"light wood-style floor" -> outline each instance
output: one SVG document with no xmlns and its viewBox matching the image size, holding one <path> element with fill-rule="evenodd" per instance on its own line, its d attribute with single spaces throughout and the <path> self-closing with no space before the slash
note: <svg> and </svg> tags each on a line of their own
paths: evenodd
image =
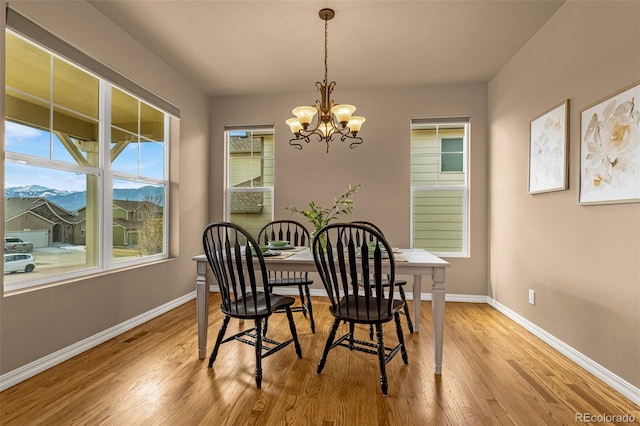
<svg viewBox="0 0 640 426">
<path fill-rule="evenodd" d="M 446 303 L 443 374 L 440 378 L 433 374 L 431 305 L 423 301 L 420 333 L 405 336 L 410 365 L 404 365 L 399 355 L 388 364 L 389 396 L 384 398 L 380 391 L 377 362 L 374 356 L 339 348 L 331 352 L 321 376 L 315 373 L 331 321 L 327 303 L 321 298 L 313 297 L 317 328 L 313 335 L 301 314 L 294 314 L 303 352 L 303 359 L 297 359 L 292 345 L 263 360 L 264 376 L 261 391 L 254 388 L 254 348 L 235 342 L 223 345 L 213 369 L 207 369 L 207 360 L 198 360 L 195 312 L 195 300 L 0 393 L 0 424 L 5 425 L 427 425 L 559 425 L 576 423 L 576 413 L 588 413 L 593 416 L 630 414 L 640 425 L 640 408 L 611 389 L 488 305 L 461 303 Z M 216 336 L 221 319 L 218 294 L 211 294 L 209 351 Z M 276 315 L 269 323 L 269 337 L 288 337 L 284 315 Z M 228 333 L 241 327 L 236 320 L 232 320 Z M 388 340 L 395 340 L 393 330 L 389 328 Z"/>
</svg>

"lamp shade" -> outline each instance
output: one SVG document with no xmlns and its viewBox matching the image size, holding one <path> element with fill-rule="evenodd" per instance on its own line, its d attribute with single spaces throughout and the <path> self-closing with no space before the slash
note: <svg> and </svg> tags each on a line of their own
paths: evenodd
<svg viewBox="0 0 640 426">
<path fill-rule="evenodd" d="M 331 112 L 335 115 L 338 122 L 344 127 L 349 120 L 356 109 L 356 107 L 352 105 L 346 104 L 339 104 L 332 107 Z"/>
<path fill-rule="evenodd" d="M 355 134 L 357 132 L 361 129 L 362 124 L 366 121 L 365 117 L 357 116 L 352 116 L 348 122 L 348 126 L 351 132 Z"/>
<path fill-rule="evenodd" d="M 290 127 L 292 133 L 296 134 L 301 131 L 303 127 L 300 123 L 299 119 L 297 118 L 290 118 L 286 120 L 286 124 Z"/>
<path fill-rule="evenodd" d="M 318 129 L 322 134 L 325 139 L 326 138 L 332 133 L 333 128 L 330 122 L 322 122 L 318 125 Z"/>
<path fill-rule="evenodd" d="M 306 125 L 310 124 L 317 112 L 316 108 L 309 106 L 300 106 L 293 109 L 292 112 L 298 119 L 301 125 Z"/>
</svg>

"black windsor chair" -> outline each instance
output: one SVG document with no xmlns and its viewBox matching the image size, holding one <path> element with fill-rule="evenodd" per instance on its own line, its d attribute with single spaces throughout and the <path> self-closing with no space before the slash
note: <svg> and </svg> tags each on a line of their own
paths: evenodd
<svg viewBox="0 0 640 426">
<path fill-rule="evenodd" d="M 414 330 L 413 324 L 411 319 L 409 307 L 407 303 L 406 298 L 404 287 L 407 283 L 407 280 L 402 280 L 396 279 L 394 284 L 398 287 L 398 292 L 402 301 L 404 302 L 403 313 L 406 318 L 407 324 L 410 334 L 413 334 Z M 369 226 L 375 229 L 383 235 L 384 235 L 380 227 L 371 222 L 367 221 L 352 221 L 352 223 L 361 224 Z M 419 295 L 414 295 L 414 297 L 419 297 Z"/>
<path fill-rule="evenodd" d="M 400 317 L 400 311 L 405 303 L 401 300 L 394 300 L 395 280 L 395 264 L 391 248 L 380 232 L 369 226 L 350 223 L 335 223 L 323 227 L 313 239 L 312 250 L 315 263 L 327 293 L 331 305 L 329 310 L 334 319 L 322 356 L 318 364 L 317 373 L 321 374 L 330 351 L 340 346 L 353 350 L 377 355 L 380 372 L 380 382 L 383 395 L 388 394 L 388 384 L 385 365 L 400 351 L 404 363 L 408 365 L 408 356 L 405 346 Z M 354 324 L 365 324 L 375 326 L 377 340 L 374 343 L 354 339 Z M 383 325 L 391 320 L 395 322 L 398 344 L 392 347 L 385 345 L 383 335 Z M 349 332 L 336 339 L 337 328 L 343 321 L 349 324 Z M 369 250 L 368 241 L 376 242 L 375 248 Z"/>
<path fill-rule="evenodd" d="M 238 225 L 226 222 L 209 224 L 203 232 L 203 245 L 207 259 L 219 286 L 222 301 L 220 307 L 224 317 L 207 367 L 212 368 L 221 345 L 234 340 L 254 346 L 256 359 L 255 376 L 257 388 L 261 388 L 262 376 L 262 359 L 278 351 L 293 342 L 298 358 L 302 358 L 301 348 L 298 339 L 291 309 L 295 299 L 290 297 L 282 296 L 259 290 L 258 286 L 267 282 L 267 269 L 258 244 L 248 232 Z M 262 322 L 278 309 L 286 312 L 292 338 L 282 343 L 262 336 Z M 254 320 L 255 326 L 224 339 L 227 326 L 231 318 Z M 259 267 L 253 266 L 256 259 Z"/>
<path fill-rule="evenodd" d="M 313 282 L 308 276 L 308 272 L 280 271 L 269 271 L 269 281 L 268 279 L 269 290 L 272 294 L 275 287 L 295 286 L 299 289 L 300 305 L 291 307 L 292 312 L 302 312 L 305 317 L 308 315 L 311 330 L 315 334 L 315 324 L 313 316 L 313 310 L 309 287 Z M 268 241 L 289 241 L 290 246 L 310 246 L 311 240 L 308 230 L 299 222 L 292 220 L 276 220 L 267 224 L 259 231 L 258 240 L 259 244 L 268 245 Z M 266 321 L 262 332 L 266 335 L 268 324 Z"/>
</svg>

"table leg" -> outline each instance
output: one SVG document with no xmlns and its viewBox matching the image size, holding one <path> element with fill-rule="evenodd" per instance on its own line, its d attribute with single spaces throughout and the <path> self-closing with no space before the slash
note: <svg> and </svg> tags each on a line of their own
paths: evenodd
<svg viewBox="0 0 640 426">
<path fill-rule="evenodd" d="M 420 319 L 421 297 L 421 275 L 414 275 L 413 280 L 413 323 L 414 333 L 418 333 L 420 326 Z"/>
<path fill-rule="evenodd" d="M 207 341 L 208 321 L 209 295 L 209 287 L 206 279 L 207 263 L 206 261 L 197 261 L 196 299 L 197 305 L 198 346 L 198 353 L 199 359 L 204 359 L 206 356 Z"/>
<path fill-rule="evenodd" d="M 440 375 L 442 370 L 443 336 L 444 315 L 445 303 L 445 288 L 444 284 L 445 278 L 445 272 L 444 268 L 434 268 L 433 276 L 432 297 L 432 309 L 434 333 L 434 346 L 435 374 Z"/>
</svg>

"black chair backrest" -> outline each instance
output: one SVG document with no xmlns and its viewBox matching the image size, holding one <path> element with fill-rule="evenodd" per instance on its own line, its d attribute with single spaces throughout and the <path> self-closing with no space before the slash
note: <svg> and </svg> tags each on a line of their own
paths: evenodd
<svg viewBox="0 0 640 426">
<path fill-rule="evenodd" d="M 373 223 L 368 221 L 353 221 L 350 223 L 366 225 L 371 227 L 373 228 L 382 234 L 384 234 L 383 233 L 380 227 Z"/>
<path fill-rule="evenodd" d="M 355 224 L 364 225 L 372 228 L 379 232 L 384 238 L 384 235 L 380 227 L 373 223 L 368 221 L 352 221 L 351 223 Z M 373 237 L 370 233 L 369 236 L 369 240 L 367 240 L 371 242 L 373 241 Z"/>
<path fill-rule="evenodd" d="M 250 317 L 258 314 L 258 310 L 264 313 L 264 304 L 259 310 L 259 304 L 266 302 L 267 310 L 266 314 L 270 314 L 270 305 L 269 292 L 264 292 L 260 289 L 267 281 L 267 269 L 258 244 L 248 232 L 236 224 L 225 222 L 219 222 L 208 225 L 205 229 L 203 235 L 203 245 L 207 259 L 219 286 L 222 300 L 221 310 L 230 315 L 240 315 Z M 254 262 L 257 258 L 260 269 L 254 268 Z"/>
<path fill-rule="evenodd" d="M 374 321 L 382 317 L 389 317 L 392 313 L 395 273 L 395 264 L 391 247 L 380 232 L 368 225 L 349 223 L 336 223 L 324 226 L 313 239 L 312 251 L 318 272 L 322 280 L 330 301 L 338 316 L 366 315 L 368 320 Z M 344 297 L 353 299 L 354 303 L 340 303 Z M 354 309 L 358 312 L 342 312 L 343 309 Z M 355 295 L 370 295 L 362 298 L 352 297 Z M 370 250 L 372 242 L 374 249 Z"/>
<path fill-rule="evenodd" d="M 291 246 L 309 246 L 311 243 L 310 235 L 307 229 L 299 222 L 292 220 L 277 220 L 266 224 L 260 231 L 258 235 L 258 241 L 260 244 L 267 245 L 269 241 L 280 241 L 287 240 Z"/>
</svg>

